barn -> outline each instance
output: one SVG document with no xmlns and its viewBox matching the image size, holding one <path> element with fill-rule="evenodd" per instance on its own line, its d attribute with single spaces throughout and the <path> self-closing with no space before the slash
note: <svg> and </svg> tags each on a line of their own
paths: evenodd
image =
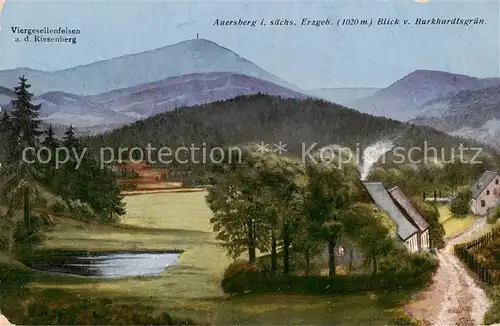
<svg viewBox="0 0 500 326">
<path fill-rule="evenodd" d="M 385 211 L 397 226 L 395 237 L 406 245 L 410 252 L 415 252 L 419 251 L 420 233 L 418 227 L 413 224 L 409 219 L 402 211 L 399 206 L 394 200 L 381 182 L 363 182 L 364 185 L 374 203 L 382 210 Z"/>
</svg>

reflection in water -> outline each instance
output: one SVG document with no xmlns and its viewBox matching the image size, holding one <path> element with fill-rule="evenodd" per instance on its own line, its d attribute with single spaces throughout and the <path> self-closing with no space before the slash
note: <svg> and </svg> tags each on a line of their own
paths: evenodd
<svg viewBox="0 0 500 326">
<path fill-rule="evenodd" d="M 160 274 L 166 268 L 174 264 L 179 256 L 179 253 L 114 253 L 112 254 L 100 254 L 85 256 L 68 256 L 50 257 L 43 260 L 33 260 L 28 263 L 32 268 L 45 271 L 84 276 L 94 276 L 108 278 L 116 278 L 134 276 L 152 276 Z"/>
</svg>

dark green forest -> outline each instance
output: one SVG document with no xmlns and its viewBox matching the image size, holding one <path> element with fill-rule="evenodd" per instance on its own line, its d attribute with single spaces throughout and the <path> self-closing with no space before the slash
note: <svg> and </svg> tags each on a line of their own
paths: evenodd
<svg viewBox="0 0 500 326">
<path fill-rule="evenodd" d="M 254 142 L 273 144 L 281 141 L 286 144 L 287 153 L 300 156 L 303 152 L 316 144 L 315 150 L 327 145 L 335 144 L 361 150 L 376 141 L 386 138 L 394 140 L 395 145 L 408 149 L 412 147 L 424 148 L 424 142 L 429 147 L 436 147 L 440 156 L 441 147 L 446 150 L 446 157 L 450 157 L 450 148 L 458 149 L 459 145 L 484 147 L 487 152 L 494 153 L 493 150 L 472 141 L 450 136 L 431 128 L 413 125 L 381 117 L 376 117 L 332 103 L 320 100 L 307 100 L 287 99 L 266 95 L 258 94 L 192 107 L 184 107 L 148 118 L 103 134 L 85 138 L 84 142 L 88 142 L 93 149 L 108 146 L 116 149 L 138 147 L 145 148 L 149 143 L 153 147 L 168 147 L 172 149 L 193 144 L 199 147 L 205 144 L 206 148 L 239 145 Z M 420 153 L 414 152 L 411 157 L 417 159 Z"/>
</svg>

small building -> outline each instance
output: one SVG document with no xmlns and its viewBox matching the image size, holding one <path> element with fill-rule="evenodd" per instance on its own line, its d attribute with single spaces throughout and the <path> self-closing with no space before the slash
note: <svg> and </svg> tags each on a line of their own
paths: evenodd
<svg viewBox="0 0 500 326">
<path fill-rule="evenodd" d="M 418 231 L 418 250 L 430 250 L 430 234 L 429 225 L 425 219 L 421 214 L 414 206 L 411 201 L 403 192 L 400 188 L 396 186 L 389 190 L 390 195 L 400 210 L 400 211 L 404 213 L 407 218 L 413 225 L 417 227 Z"/>
<path fill-rule="evenodd" d="M 497 172 L 491 171 L 484 171 L 480 178 L 473 183 L 470 189 L 471 193 L 470 209 L 472 213 L 479 215 L 485 215 L 489 209 L 498 205 L 500 198 L 500 176 Z"/>
<path fill-rule="evenodd" d="M 396 223 L 397 227 L 395 237 L 401 241 L 406 245 L 410 252 L 415 252 L 419 251 L 419 240 L 421 232 L 419 230 L 405 215 L 400 209 L 381 182 L 363 182 L 364 185 L 372 199 L 379 208 L 387 213 L 392 220 Z"/>
<path fill-rule="evenodd" d="M 168 171 L 166 168 L 151 168 L 147 161 L 136 161 L 124 160 L 112 165 L 112 170 L 118 174 L 119 183 L 123 185 L 132 185 L 136 190 L 147 189 L 165 188 L 169 187 L 168 183 L 165 181 Z"/>
<path fill-rule="evenodd" d="M 455 200 L 456 199 L 454 196 L 451 196 L 447 197 L 429 197 L 425 198 L 425 201 L 433 203 L 448 204 L 452 204 Z"/>
</svg>

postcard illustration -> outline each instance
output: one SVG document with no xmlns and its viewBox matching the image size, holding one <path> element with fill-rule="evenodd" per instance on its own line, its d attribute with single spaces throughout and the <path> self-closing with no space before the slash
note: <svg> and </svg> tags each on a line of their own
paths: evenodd
<svg viewBox="0 0 500 326">
<path fill-rule="evenodd" d="M 194 1 L 2 1 L 0 8 L 0 325 L 487 325 L 500 324 L 500 6 L 498 1 L 328 1 L 324 2 Z"/>
</svg>

